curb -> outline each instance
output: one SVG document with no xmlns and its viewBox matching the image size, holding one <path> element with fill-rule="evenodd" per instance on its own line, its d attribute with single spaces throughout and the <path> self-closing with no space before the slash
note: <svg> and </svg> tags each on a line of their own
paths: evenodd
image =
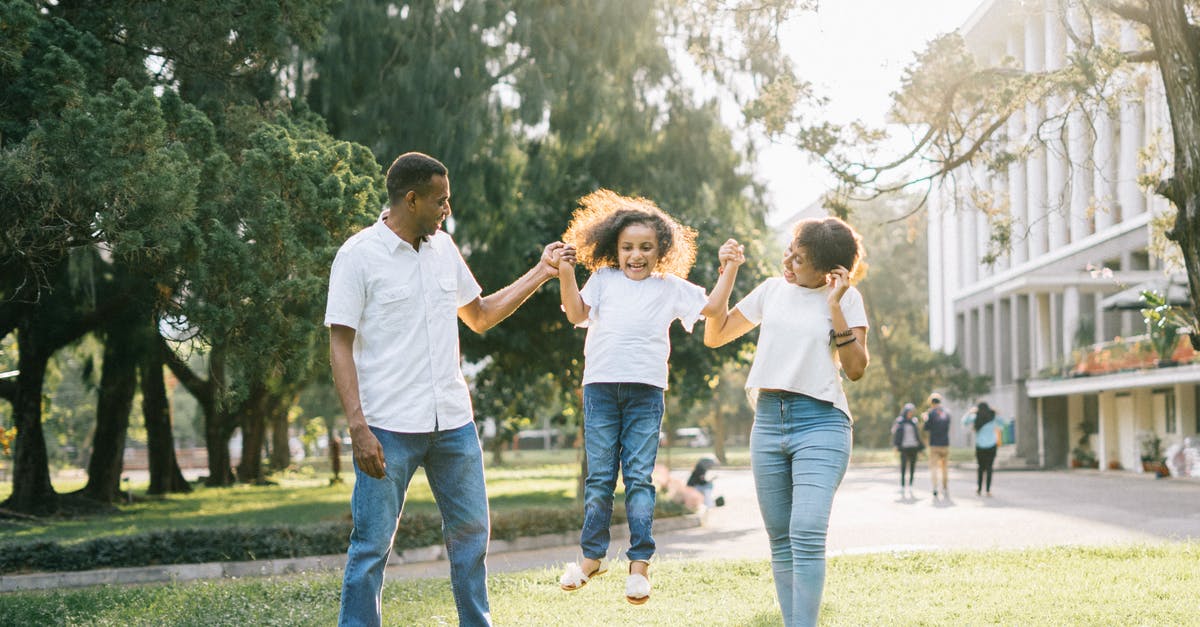
<svg viewBox="0 0 1200 627">
<path fill-rule="evenodd" d="M 0 593 L 86 587 L 90 586 L 188 582 L 198 580 L 290 575 L 304 573 L 338 571 L 344 568 L 347 556 L 343 554 L 249 561 L 167 565 L 12 575 L 0 575 Z M 489 541 L 489 555 L 573 545 L 578 543 L 579 531 Z M 446 560 L 444 545 L 434 545 L 393 552 L 387 566 Z M 654 532 L 665 532 L 702 526 L 700 516 L 692 514 L 655 520 Z M 627 537 L 628 531 L 624 524 L 611 528 L 612 539 Z"/>
</svg>

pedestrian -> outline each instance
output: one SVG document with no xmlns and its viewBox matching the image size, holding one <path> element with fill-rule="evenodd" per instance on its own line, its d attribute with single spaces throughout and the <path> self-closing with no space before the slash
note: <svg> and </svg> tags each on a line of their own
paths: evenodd
<svg viewBox="0 0 1200 627">
<path fill-rule="evenodd" d="M 695 231 L 683 226 L 648 199 L 625 197 L 604 188 L 582 198 L 563 239 L 577 249 L 577 258 L 592 274 L 582 289 L 578 288 L 572 258 L 559 266 L 562 306 L 570 323 L 587 328 L 583 377 L 584 441 L 588 472 L 585 484 L 584 518 L 580 539 L 582 561 L 568 564 L 560 579 L 560 588 L 573 592 L 604 571 L 618 468 L 624 480 L 626 514 L 630 532 L 629 569 L 625 590 L 626 601 L 636 605 L 646 603 L 651 591 L 647 568 L 656 548 L 652 534 L 655 498 L 652 475 L 656 460 L 668 378 L 669 330 L 676 319 L 689 333 L 697 320 L 709 312 L 705 290 L 685 279 L 695 259 Z"/>
<path fill-rule="evenodd" d="M 713 455 L 704 455 L 698 460 L 689 476 L 686 485 L 695 489 L 702 494 L 704 499 L 703 503 L 705 510 L 710 509 L 716 505 L 713 497 L 715 474 L 713 470 L 720 463 Z"/>
<path fill-rule="evenodd" d="M 934 391 L 929 397 L 928 401 L 930 408 L 925 415 L 923 429 L 928 435 L 929 461 L 932 494 L 935 499 L 941 494 L 943 498 L 949 498 L 948 487 L 948 474 L 950 415 L 942 405 L 942 396 Z M 941 493 L 938 489 L 940 479 Z"/>
<path fill-rule="evenodd" d="M 901 462 L 900 481 L 902 495 L 912 496 L 912 488 L 916 462 L 919 452 L 924 449 L 924 444 L 920 437 L 918 426 L 914 417 L 915 406 L 911 403 L 905 403 L 892 428 L 893 446 L 899 451 Z"/>
<path fill-rule="evenodd" d="M 782 277 L 767 278 L 729 311 L 728 300 L 742 255 L 727 253 L 728 242 L 721 250 L 722 274 L 711 296 L 725 306 L 706 320 L 705 343 L 711 347 L 723 345 L 762 325 L 746 385 L 757 407 L 750 442 L 751 461 L 759 505 L 771 546 L 773 576 L 785 626 L 817 624 L 826 571 L 825 544 L 832 498 L 846 471 L 851 449 L 852 420 L 840 373 L 855 382 L 862 377 L 869 361 L 866 340 L 868 322 L 862 297 L 851 284 L 866 272 L 861 237 L 850 225 L 837 218 L 803 220 L 797 225 L 783 260 Z"/>
<path fill-rule="evenodd" d="M 387 170 L 388 209 L 382 219 L 351 237 L 339 250 L 332 265 L 325 323 L 330 329 L 330 356 L 334 382 L 349 424 L 356 478 L 351 500 L 353 526 L 343 580 L 339 625 L 380 625 L 384 571 L 403 508 L 409 481 L 418 467 L 423 467 L 442 517 L 453 593 L 461 625 L 491 625 L 485 562 L 489 536 L 489 515 L 480 447 L 467 385 L 460 368 L 458 319 L 480 334 L 506 318 L 546 281 L 558 275 L 557 261 L 574 253 L 559 242 L 546 246 L 538 263 L 508 287 L 485 297 L 453 240 L 440 226 L 451 215 L 449 175 L 444 165 L 428 155 L 412 152 L 400 155 Z"/>
<path fill-rule="evenodd" d="M 994 463 L 999 445 L 1002 441 L 1002 430 L 1011 423 L 1007 420 L 996 415 L 987 402 L 982 402 L 970 409 L 961 420 L 964 427 L 974 427 L 975 435 L 975 452 L 977 463 L 977 495 L 985 495 L 991 497 L 991 487 Z"/>
</svg>

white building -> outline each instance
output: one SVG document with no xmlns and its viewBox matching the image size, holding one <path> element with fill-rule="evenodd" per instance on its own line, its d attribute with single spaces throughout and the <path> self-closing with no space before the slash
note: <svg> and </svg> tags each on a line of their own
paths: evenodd
<svg viewBox="0 0 1200 627">
<path fill-rule="evenodd" d="M 1148 251 L 1151 215 L 1171 210 L 1165 200 L 1139 189 L 1140 151 L 1158 137 L 1158 152 L 1170 157 L 1169 121 L 1160 78 L 1152 65 L 1128 76 L 1126 85 L 1139 85 L 1136 95 L 1120 98 L 1120 106 L 1103 114 L 1061 116 L 1062 100 L 1030 107 L 1007 123 L 1007 139 L 1016 140 L 1039 128 L 1046 145 L 998 174 L 980 168 L 956 173 L 956 184 L 945 183 L 934 190 L 929 217 L 930 301 L 931 344 L 935 349 L 959 354 L 968 370 L 992 377 L 992 392 L 985 399 L 1002 414 L 1016 417 L 1016 455 L 1035 467 L 1068 467 L 1074 449 L 1086 440 L 1101 469 L 1143 471 L 1139 451 L 1149 433 L 1157 433 L 1165 448 L 1197 433 L 1197 397 L 1200 392 L 1200 363 L 1160 368 L 1151 366 L 1110 374 L 1070 377 L 1063 373 L 1085 374 L 1072 364 L 1089 350 L 1082 346 L 1146 333 L 1139 311 L 1107 311 L 1100 304 L 1105 297 L 1124 288 L 1163 278 L 1163 263 Z M 960 31 L 981 66 L 998 66 L 1007 56 L 1031 73 L 1063 67 L 1075 46 L 1063 27 L 1060 1 L 988 0 L 980 6 Z M 993 264 L 981 263 L 991 234 L 983 211 L 974 205 L 982 197 L 1009 214 L 1013 223 L 1012 250 Z M 1125 51 L 1140 47 L 1133 29 L 1097 23 L 1095 33 L 1119 39 Z M 1112 270 L 1111 277 L 1088 270 L 1101 266 Z M 1084 17 L 1072 12 L 1067 18 L 1080 26 Z M 1095 433 L 1085 437 L 1084 423 Z"/>
</svg>

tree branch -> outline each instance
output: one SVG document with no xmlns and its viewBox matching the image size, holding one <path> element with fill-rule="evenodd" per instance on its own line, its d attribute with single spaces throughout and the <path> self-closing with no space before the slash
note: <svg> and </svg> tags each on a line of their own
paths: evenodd
<svg viewBox="0 0 1200 627">
<path fill-rule="evenodd" d="M 1139 6 L 1118 0 L 1103 0 L 1100 5 L 1119 16 L 1128 20 L 1137 22 L 1141 24 L 1149 25 L 1150 21 L 1150 14 L 1147 8 Z"/>
</svg>

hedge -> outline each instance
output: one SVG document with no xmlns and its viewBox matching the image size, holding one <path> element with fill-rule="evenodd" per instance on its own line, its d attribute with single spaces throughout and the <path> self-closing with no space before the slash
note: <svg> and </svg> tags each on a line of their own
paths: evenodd
<svg viewBox="0 0 1200 627">
<path fill-rule="evenodd" d="M 0 545 L 0 574 L 86 570 L 104 568 L 288 558 L 345 553 L 351 528 L 347 521 L 304 525 L 238 526 L 178 529 L 96 539 L 74 543 L 39 541 L 8 542 Z M 528 508 L 514 511 L 492 512 L 492 538 L 498 540 L 578 530 L 583 522 L 579 509 L 547 508 Z M 403 517 L 393 545 L 396 551 L 442 544 L 441 519 L 437 513 L 407 513 Z M 677 504 L 659 501 L 656 516 L 661 517 L 680 515 L 685 511 Z M 618 510 L 613 519 L 618 522 L 623 518 Z"/>
</svg>

